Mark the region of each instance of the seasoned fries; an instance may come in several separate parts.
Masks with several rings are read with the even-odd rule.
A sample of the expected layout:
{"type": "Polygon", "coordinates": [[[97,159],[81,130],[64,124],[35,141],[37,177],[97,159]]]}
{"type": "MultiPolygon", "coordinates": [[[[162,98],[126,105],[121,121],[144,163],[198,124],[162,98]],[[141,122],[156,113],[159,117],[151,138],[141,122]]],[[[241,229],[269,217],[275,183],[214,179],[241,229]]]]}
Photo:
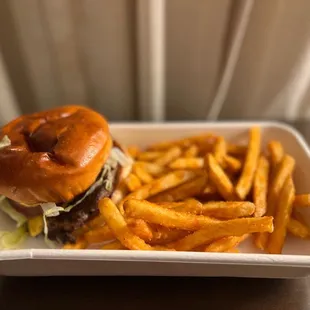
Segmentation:
{"type": "Polygon", "coordinates": [[[204,166],[204,159],[200,157],[194,157],[192,158],[179,158],[172,162],[169,166],[170,169],[202,169],[204,166]]]}
{"type": "Polygon", "coordinates": [[[134,250],[152,250],[152,247],[144,242],[141,238],[134,234],[132,232],[127,225],[126,221],[125,221],[115,204],[108,198],[105,198],[99,202],[99,209],[107,224],[115,236],[121,243],[125,247],[134,250]]]}
{"type": "MultiPolygon", "coordinates": [[[[237,247],[248,237],[252,235],[256,247],[268,253],[275,254],[281,253],[288,233],[300,239],[310,239],[310,225],[303,219],[310,205],[310,193],[295,193],[294,176],[295,161],[279,141],[273,140],[261,146],[261,135],[260,128],[254,127],[249,130],[248,143],[240,145],[212,133],[208,133],[155,144],[144,149],[133,146],[126,149],[134,160],[130,174],[118,185],[111,198],[104,198],[99,203],[100,214],[90,220],[76,231],[74,235],[77,240],[76,244],[65,244],[64,249],[82,249],[92,247],[104,250],[192,251],[201,252],[235,253],[243,250],[237,247]]],[[[33,236],[43,227],[33,219],[28,222],[29,230],[33,236]]]]}
{"type": "Polygon", "coordinates": [[[268,251],[273,254],[280,254],[284,245],[284,241],[286,236],[287,226],[289,222],[292,210],[292,205],[294,200],[295,194],[295,190],[293,182],[291,177],[289,176],[285,182],[281,191],[277,205],[277,209],[275,214],[274,225],[274,230],[269,238],[268,251]]]}
{"type": "Polygon", "coordinates": [[[251,188],[255,173],[260,152],[261,137],[260,128],[255,127],[250,130],[249,148],[248,148],[242,173],[238,182],[235,189],[240,199],[244,200],[249,192],[251,188]]]}
{"type": "Polygon", "coordinates": [[[140,179],[134,174],[132,173],[125,179],[125,183],[129,191],[132,192],[136,190],[142,186],[140,179]]]}
{"type": "Polygon", "coordinates": [[[263,156],[262,155],[259,159],[257,168],[254,179],[253,188],[253,200],[256,207],[256,209],[254,215],[255,217],[259,217],[263,216],[266,212],[267,208],[267,193],[268,187],[269,167],[269,163],[267,159],[263,156]]]}
{"type": "Polygon", "coordinates": [[[207,162],[209,174],[209,176],[211,180],[216,187],[218,191],[223,197],[224,199],[229,200],[235,200],[236,196],[235,195],[235,189],[232,183],[226,174],[220,166],[216,161],[212,154],[208,154],[207,158],[207,162]]]}
{"type": "Polygon", "coordinates": [[[227,221],[211,222],[202,229],[197,230],[193,233],[181,239],[174,243],[170,244],[170,246],[178,251],[188,251],[217,239],[229,236],[241,236],[245,234],[259,232],[273,232],[273,217],[262,217],[260,218],[249,218],[229,220],[227,221]]]}

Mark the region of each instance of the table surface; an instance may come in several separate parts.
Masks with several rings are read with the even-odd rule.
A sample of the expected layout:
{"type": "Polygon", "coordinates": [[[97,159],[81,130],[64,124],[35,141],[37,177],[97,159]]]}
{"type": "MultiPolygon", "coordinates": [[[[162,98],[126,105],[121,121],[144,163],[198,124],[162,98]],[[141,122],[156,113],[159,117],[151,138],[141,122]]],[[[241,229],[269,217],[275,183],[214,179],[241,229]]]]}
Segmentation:
{"type": "MultiPolygon", "coordinates": [[[[40,309],[87,309],[108,308],[119,309],[145,309],[149,310],[156,309],[202,309],[256,310],[260,309],[271,310],[310,310],[310,279],[283,280],[228,278],[202,278],[128,277],[44,277],[40,278],[0,277],[0,309],[29,309],[33,310],[40,309]]],[[[305,137],[310,142],[310,123],[297,123],[296,127],[305,137]]]]}

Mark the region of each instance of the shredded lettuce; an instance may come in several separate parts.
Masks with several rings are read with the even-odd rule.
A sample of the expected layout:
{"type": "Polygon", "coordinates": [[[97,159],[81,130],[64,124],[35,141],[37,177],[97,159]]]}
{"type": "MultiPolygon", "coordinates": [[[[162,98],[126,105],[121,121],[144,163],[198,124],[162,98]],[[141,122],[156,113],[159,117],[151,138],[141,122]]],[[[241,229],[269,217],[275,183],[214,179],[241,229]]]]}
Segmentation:
{"type": "Polygon", "coordinates": [[[11,145],[11,141],[7,135],[5,135],[0,142],[0,149],[6,147],[6,146],[10,146],[11,145]]]}
{"type": "Polygon", "coordinates": [[[27,233],[26,225],[25,224],[12,231],[1,231],[0,234],[0,249],[13,249],[18,247],[26,238],[28,234],[27,233]]]}
{"type": "Polygon", "coordinates": [[[16,222],[16,226],[19,227],[20,227],[27,222],[27,218],[22,214],[17,211],[12,207],[8,201],[5,196],[1,196],[0,199],[0,210],[7,214],[8,216],[16,222]]]}

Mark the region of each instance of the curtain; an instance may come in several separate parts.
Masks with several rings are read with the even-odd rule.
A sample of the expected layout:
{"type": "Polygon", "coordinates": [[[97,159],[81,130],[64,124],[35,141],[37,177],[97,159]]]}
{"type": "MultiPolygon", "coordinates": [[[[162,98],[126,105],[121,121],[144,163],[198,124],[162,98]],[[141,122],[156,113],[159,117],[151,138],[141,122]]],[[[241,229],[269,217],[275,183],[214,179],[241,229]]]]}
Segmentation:
{"type": "Polygon", "coordinates": [[[80,104],[89,106],[106,115],[110,121],[165,120],[281,119],[292,120],[310,117],[310,0],[302,0],[93,0],[1,0],[0,5],[0,123],[3,124],[22,113],[28,113],[66,104],[80,104]]]}

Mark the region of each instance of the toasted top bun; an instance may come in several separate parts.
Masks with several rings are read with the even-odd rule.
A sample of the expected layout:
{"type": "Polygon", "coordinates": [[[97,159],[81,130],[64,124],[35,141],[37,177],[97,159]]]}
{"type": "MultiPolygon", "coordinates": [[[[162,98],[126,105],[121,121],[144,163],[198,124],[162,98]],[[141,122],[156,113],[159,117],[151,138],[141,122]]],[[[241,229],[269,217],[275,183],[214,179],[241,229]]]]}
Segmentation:
{"type": "Polygon", "coordinates": [[[0,148],[0,193],[13,200],[29,206],[33,206],[39,203],[50,202],[60,203],[69,201],[86,190],[96,179],[111,151],[112,142],[107,121],[101,115],[90,109],[80,106],[65,106],[55,109],[19,117],[2,128],[0,134],[0,139],[7,135],[11,141],[11,145],[0,148]]]}

